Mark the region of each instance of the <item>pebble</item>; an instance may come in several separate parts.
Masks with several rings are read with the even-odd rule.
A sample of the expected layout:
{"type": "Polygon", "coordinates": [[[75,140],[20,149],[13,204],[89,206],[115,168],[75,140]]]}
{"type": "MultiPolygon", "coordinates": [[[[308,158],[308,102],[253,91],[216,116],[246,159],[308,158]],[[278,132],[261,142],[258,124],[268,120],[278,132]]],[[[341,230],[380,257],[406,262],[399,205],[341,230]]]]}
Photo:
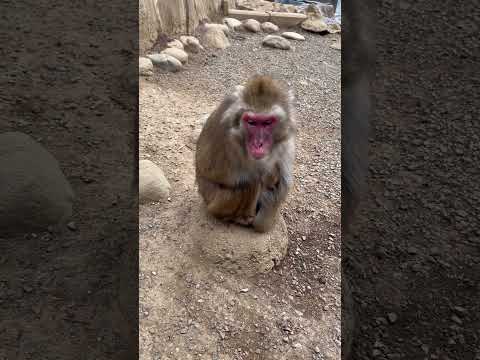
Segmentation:
{"type": "Polygon", "coordinates": [[[387,317],[390,323],[392,323],[392,324],[396,322],[398,318],[397,314],[393,312],[387,314],[387,317]]]}
{"type": "Polygon", "coordinates": [[[241,294],[242,293],[245,293],[249,291],[249,289],[247,288],[242,288],[244,289],[240,289],[241,294]]]}
{"type": "Polygon", "coordinates": [[[454,315],[451,318],[454,322],[458,324],[462,324],[463,322],[458,316],[454,315]]]}
{"type": "Polygon", "coordinates": [[[300,41],[305,41],[305,37],[295,32],[283,32],[281,36],[286,38],[289,39],[300,41]]]}
{"type": "Polygon", "coordinates": [[[77,229],[76,225],[73,221],[68,223],[67,224],[68,229],[70,229],[72,231],[76,231],[77,229]]]}

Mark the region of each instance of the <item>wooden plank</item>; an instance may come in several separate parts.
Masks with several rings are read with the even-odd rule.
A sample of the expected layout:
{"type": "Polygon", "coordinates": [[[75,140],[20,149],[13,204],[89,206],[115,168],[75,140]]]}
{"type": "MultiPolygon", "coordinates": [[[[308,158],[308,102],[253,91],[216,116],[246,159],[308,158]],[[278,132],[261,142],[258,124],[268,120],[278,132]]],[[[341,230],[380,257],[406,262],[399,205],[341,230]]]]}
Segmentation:
{"type": "Polygon", "coordinates": [[[293,27],[298,25],[308,17],[304,14],[295,13],[273,12],[253,11],[234,9],[229,9],[228,16],[239,20],[254,19],[261,22],[269,21],[281,27],[293,27]]]}
{"type": "Polygon", "coordinates": [[[293,27],[297,26],[307,19],[307,17],[305,14],[295,13],[273,12],[271,12],[269,21],[275,24],[280,27],[285,28],[293,27]]]}
{"type": "Polygon", "coordinates": [[[228,16],[229,12],[230,8],[229,10],[229,1],[227,0],[223,0],[222,4],[222,8],[224,16],[228,16]]]}
{"type": "Polygon", "coordinates": [[[268,13],[260,11],[251,11],[234,9],[230,9],[228,13],[228,16],[239,20],[254,19],[260,22],[264,22],[269,20],[270,16],[268,13]]]}

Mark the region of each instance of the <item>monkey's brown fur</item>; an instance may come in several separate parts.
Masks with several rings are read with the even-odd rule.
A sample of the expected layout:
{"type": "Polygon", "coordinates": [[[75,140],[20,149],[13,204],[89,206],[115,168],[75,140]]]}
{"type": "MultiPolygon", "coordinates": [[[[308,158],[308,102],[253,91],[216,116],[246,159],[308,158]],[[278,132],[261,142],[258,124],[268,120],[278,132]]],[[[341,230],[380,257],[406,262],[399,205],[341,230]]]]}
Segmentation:
{"type": "Polygon", "coordinates": [[[196,179],[199,191],[207,206],[208,212],[224,221],[234,221],[241,224],[254,226],[256,231],[266,231],[271,228],[280,205],[285,199],[291,183],[291,171],[294,149],[293,138],[295,127],[291,118],[291,106],[287,92],[279,83],[267,76],[256,76],[249,81],[244,88],[226,97],[216,110],[211,114],[204,126],[197,142],[196,157],[196,179]],[[270,153],[265,159],[255,160],[248,156],[246,148],[245,131],[239,117],[246,111],[261,113],[273,113],[277,110],[279,120],[273,132],[274,143],[270,153]]]}

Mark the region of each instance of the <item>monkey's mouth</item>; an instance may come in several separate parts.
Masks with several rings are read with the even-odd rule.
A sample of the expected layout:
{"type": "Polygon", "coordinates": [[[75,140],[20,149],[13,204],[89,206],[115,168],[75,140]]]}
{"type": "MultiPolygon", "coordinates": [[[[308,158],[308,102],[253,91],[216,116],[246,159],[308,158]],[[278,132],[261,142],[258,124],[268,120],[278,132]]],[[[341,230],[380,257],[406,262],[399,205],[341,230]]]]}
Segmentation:
{"type": "Polygon", "coordinates": [[[251,144],[249,147],[249,151],[251,155],[254,159],[260,159],[262,158],[266,155],[268,151],[268,147],[263,143],[260,143],[256,144],[251,144]]]}

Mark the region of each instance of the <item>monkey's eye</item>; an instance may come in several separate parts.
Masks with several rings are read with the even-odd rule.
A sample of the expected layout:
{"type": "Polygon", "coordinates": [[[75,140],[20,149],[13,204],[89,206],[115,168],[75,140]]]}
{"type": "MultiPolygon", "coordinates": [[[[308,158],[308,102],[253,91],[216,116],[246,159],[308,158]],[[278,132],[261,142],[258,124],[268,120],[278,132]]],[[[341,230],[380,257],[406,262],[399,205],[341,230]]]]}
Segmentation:
{"type": "Polygon", "coordinates": [[[266,120],[264,123],[264,125],[268,126],[272,124],[272,120],[266,120]]]}
{"type": "Polygon", "coordinates": [[[248,124],[253,126],[254,124],[255,126],[255,121],[250,119],[248,120],[247,121],[248,124]]]}

